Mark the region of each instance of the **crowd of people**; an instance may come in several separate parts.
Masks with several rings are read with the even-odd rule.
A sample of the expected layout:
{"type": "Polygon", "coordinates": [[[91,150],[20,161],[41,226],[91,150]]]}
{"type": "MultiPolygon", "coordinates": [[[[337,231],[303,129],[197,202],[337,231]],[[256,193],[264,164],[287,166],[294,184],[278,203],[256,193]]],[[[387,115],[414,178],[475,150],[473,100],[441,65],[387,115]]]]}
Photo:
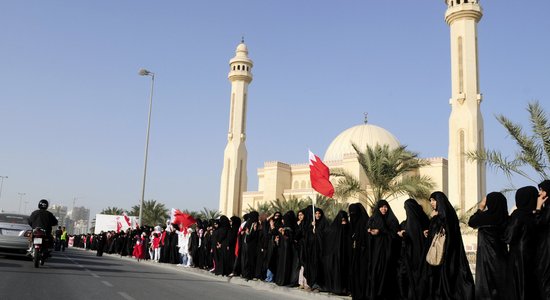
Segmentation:
{"type": "Polygon", "coordinates": [[[280,285],[351,296],[355,299],[550,299],[550,208],[545,205],[550,189],[550,180],[544,180],[537,189],[534,185],[517,189],[515,196],[516,209],[509,216],[507,201],[504,195],[498,192],[489,193],[479,204],[479,210],[469,218],[469,226],[478,229],[478,245],[476,261],[475,283],[465,252],[459,219],[455,210],[444,193],[436,191],[430,195],[431,213],[427,214],[415,199],[405,201],[406,220],[399,222],[387,201],[379,200],[370,215],[361,203],[350,204],[348,211],[341,211],[329,222],[321,209],[310,206],[298,211],[278,212],[270,216],[251,211],[241,218],[222,216],[215,220],[200,220],[191,228],[180,228],[173,224],[166,227],[145,227],[119,232],[107,232],[96,235],[76,236],[75,246],[97,251],[99,257],[104,252],[182,266],[204,269],[221,276],[240,276],[247,280],[260,280],[280,285]],[[436,236],[441,234],[445,236],[441,262],[435,265],[427,263],[426,257],[436,236]]]}

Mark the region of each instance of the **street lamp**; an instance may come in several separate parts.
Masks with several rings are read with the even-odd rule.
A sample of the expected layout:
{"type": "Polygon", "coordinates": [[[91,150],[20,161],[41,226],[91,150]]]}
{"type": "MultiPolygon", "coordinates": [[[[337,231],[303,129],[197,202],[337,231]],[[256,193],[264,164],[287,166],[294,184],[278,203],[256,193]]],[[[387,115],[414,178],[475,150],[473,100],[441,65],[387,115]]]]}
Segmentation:
{"type": "Polygon", "coordinates": [[[148,120],[146,136],[145,154],[144,161],[144,168],[143,175],[142,190],[140,206],[139,215],[139,226],[143,225],[142,224],[143,205],[144,201],[145,188],[147,168],[148,148],[149,144],[150,126],[151,122],[151,118],[153,99],[154,77],[155,74],[145,69],[140,69],[138,74],[142,76],[151,76],[151,84],[150,99],[148,116],[148,120]]]}
{"type": "Polygon", "coordinates": [[[1,204],[1,199],[3,184],[4,179],[6,179],[9,177],[7,176],[0,176],[0,202],[1,204]]]}
{"type": "Polygon", "coordinates": [[[18,212],[21,213],[21,207],[23,196],[27,194],[25,193],[18,193],[19,197],[19,208],[18,212]]]}

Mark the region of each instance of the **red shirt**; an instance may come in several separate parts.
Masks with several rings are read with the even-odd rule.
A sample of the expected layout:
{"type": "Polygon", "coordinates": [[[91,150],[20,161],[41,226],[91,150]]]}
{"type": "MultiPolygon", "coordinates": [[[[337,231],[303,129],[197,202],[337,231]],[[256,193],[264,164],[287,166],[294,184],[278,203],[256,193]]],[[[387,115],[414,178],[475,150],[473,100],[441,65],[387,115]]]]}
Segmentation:
{"type": "Polygon", "coordinates": [[[158,237],[154,237],[152,242],[153,246],[153,248],[159,248],[160,242],[160,238],[158,237]]]}

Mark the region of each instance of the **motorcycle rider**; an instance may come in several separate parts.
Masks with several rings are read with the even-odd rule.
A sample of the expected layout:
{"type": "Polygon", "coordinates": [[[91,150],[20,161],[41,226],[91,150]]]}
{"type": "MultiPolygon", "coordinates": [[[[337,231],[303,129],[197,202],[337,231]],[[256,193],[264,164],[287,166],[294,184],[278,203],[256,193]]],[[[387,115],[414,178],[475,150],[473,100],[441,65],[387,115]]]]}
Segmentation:
{"type": "Polygon", "coordinates": [[[55,232],[55,240],[54,244],[55,248],[55,251],[60,251],[61,249],[61,237],[63,233],[61,226],[58,226],[56,231],[55,232]]]}
{"type": "MultiPolygon", "coordinates": [[[[52,227],[58,225],[58,220],[51,212],[47,211],[49,204],[47,200],[43,199],[38,202],[38,209],[33,212],[28,219],[28,224],[34,229],[39,227],[45,230],[48,241],[53,241],[52,232],[52,227]]],[[[45,249],[49,248],[49,246],[45,249]]]]}

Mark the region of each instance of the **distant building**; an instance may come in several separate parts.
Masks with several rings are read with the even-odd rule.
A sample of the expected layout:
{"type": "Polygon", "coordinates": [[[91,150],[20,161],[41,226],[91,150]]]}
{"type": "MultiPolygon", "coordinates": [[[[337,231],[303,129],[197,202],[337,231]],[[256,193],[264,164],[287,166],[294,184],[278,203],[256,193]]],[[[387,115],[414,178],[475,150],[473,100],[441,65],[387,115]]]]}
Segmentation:
{"type": "Polygon", "coordinates": [[[68,208],[65,206],[54,204],[50,206],[48,210],[58,219],[58,224],[61,226],[63,226],[66,222],[67,217],[68,213],[68,208]]]}
{"type": "Polygon", "coordinates": [[[90,211],[88,208],[82,207],[73,207],[69,215],[72,221],[72,226],[67,226],[68,232],[74,234],[80,234],[87,233],[89,229],[90,211]]]}

